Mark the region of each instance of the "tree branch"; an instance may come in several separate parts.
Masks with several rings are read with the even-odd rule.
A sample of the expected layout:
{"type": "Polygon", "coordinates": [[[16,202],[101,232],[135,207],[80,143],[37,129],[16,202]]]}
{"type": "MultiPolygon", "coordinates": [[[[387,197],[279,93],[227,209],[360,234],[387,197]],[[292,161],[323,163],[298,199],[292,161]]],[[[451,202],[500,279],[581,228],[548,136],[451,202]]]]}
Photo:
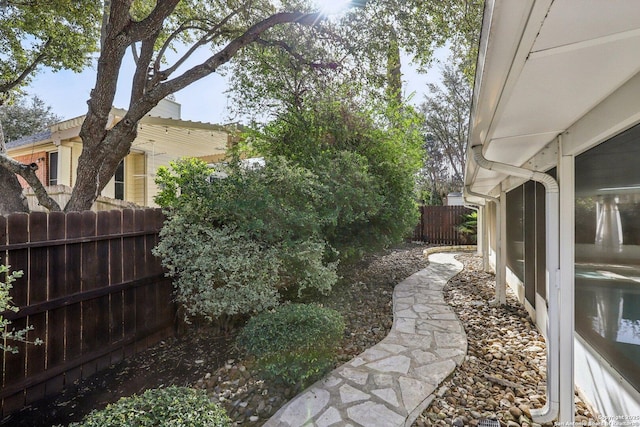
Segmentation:
{"type": "MultiPolygon", "coordinates": [[[[203,36],[195,43],[191,47],[175,64],[164,71],[164,75],[169,76],[178,68],[200,47],[209,42],[213,39],[214,34],[226,24],[234,17],[238,15],[243,10],[243,5],[230,13],[217,24],[207,30],[203,36]]],[[[156,68],[158,68],[162,57],[172,42],[180,33],[189,29],[199,29],[203,31],[205,29],[194,26],[187,26],[185,22],[169,36],[161,48],[156,59],[156,68]]]]}
{"type": "Polygon", "coordinates": [[[41,181],[37,177],[36,172],[38,168],[37,164],[25,165],[3,154],[0,154],[0,165],[10,171],[24,178],[34,191],[40,205],[45,207],[50,211],[61,211],[61,209],[57,202],[49,196],[41,181]]]}
{"type": "MultiPolygon", "coordinates": [[[[169,76],[178,68],[200,47],[212,40],[214,34],[240,12],[241,9],[236,9],[219,22],[218,24],[211,28],[195,43],[191,47],[182,57],[178,59],[174,65],[164,70],[164,75],[169,76]]],[[[156,62],[156,67],[159,68],[160,61],[166,50],[175,37],[181,32],[189,28],[190,27],[181,27],[171,34],[160,50],[156,62]]]]}
{"type": "Polygon", "coordinates": [[[48,48],[51,44],[52,39],[48,39],[43,46],[40,52],[36,58],[29,64],[17,78],[12,81],[8,82],[4,84],[0,85],[0,94],[5,94],[22,83],[37,67],[40,63],[46,56],[46,52],[48,48]]]}
{"type": "Polygon", "coordinates": [[[171,15],[181,0],[158,0],[156,6],[148,16],[141,21],[132,23],[130,29],[129,36],[133,42],[143,40],[151,36],[161,29],[167,17],[171,15]]]}
{"type": "Polygon", "coordinates": [[[162,83],[145,93],[144,98],[132,105],[123,120],[127,120],[131,123],[136,123],[141,118],[160,100],[215,72],[217,68],[231,60],[239,50],[256,41],[262,33],[279,24],[292,23],[303,25],[315,25],[323,16],[319,13],[285,12],[273,15],[255,24],[246,30],[243,34],[231,41],[221,50],[202,63],[193,67],[174,79],[162,83]]]}
{"type": "Polygon", "coordinates": [[[313,69],[325,69],[334,70],[340,67],[340,64],[336,62],[321,63],[315,62],[310,61],[302,55],[296,52],[293,48],[283,41],[279,40],[267,40],[259,38],[258,37],[257,42],[265,46],[276,47],[280,48],[286,52],[302,64],[308,66],[313,69]]]}
{"type": "Polygon", "coordinates": [[[150,64],[152,60],[154,52],[154,45],[159,33],[156,33],[153,37],[143,40],[140,50],[140,54],[136,64],[135,72],[133,77],[130,101],[130,104],[134,103],[135,101],[143,96],[147,86],[147,82],[150,64]]]}

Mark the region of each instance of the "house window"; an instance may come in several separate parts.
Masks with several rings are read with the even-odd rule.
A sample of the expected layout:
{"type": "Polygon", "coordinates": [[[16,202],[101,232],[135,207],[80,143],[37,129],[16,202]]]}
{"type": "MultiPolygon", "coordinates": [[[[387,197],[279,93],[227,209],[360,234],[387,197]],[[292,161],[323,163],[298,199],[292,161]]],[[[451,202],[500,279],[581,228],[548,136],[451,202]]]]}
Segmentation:
{"type": "Polygon", "coordinates": [[[577,331],[584,340],[607,360],[627,381],[640,391],[640,170],[637,163],[640,153],[640,125],[625,132],[576,157],[575,165],[576,177],[576,187],[575,228],[576,232],[575,301],[577,331]]]}
{"type": "Polygon", "coordinates": [[[124,200],[125,190],[125,180],[124,159],[118,165],[114,176],[115,186],[115,199],[124,200]]]}
{"type": "Polygon", "coordinates": [[[545,191],[543,185],[530,180],[524,184],[510,191],[506,195],[507,221],[506,227],[507,249],[507,265],[514,275],[524,284],[526,300],[535,307],[535,296],[537,292],[543,299],[546,295],[545,252],[545,191]]]}
{"type": "Polygon", "coordinates": [[[58,152],[49,152],[48,167],[49,173],[48,180],[48,185],[58,185],[58,152]]]}
{"type": "Polygon", "coordinates": [[[506,224],[507,254],[507,264],[511,271],[519,278],[521,282],[524,282],[524,218],[525,214],[524,207],[524,186],[519,186],[506,194],[506,207],[508,220],[506,224]]]}

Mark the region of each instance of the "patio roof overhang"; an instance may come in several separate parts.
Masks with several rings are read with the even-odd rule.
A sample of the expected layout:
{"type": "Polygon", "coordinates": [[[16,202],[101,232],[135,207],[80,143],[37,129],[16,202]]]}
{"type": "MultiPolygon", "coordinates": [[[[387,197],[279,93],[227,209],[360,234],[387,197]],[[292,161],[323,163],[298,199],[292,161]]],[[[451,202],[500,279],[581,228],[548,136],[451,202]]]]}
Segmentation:
{"type": "MultiPolygon", "coordinates": [[[[556,154],[553,141],[631,78],[640,72],[640,2],[633,0],[602,1],[598,0],[487,0],[485,12],[472,106],[465,175],[465,186],[474,192],[483,195],[499,195],[500,183],[507,178],[505,174],[480,168],[473,160],[472,146],[481,145],[485,157],[490,160],[545,172],[556,163],[556,154]]],[[[480,198],[466,194],[469,202],[484,202],[480,198]]]]}

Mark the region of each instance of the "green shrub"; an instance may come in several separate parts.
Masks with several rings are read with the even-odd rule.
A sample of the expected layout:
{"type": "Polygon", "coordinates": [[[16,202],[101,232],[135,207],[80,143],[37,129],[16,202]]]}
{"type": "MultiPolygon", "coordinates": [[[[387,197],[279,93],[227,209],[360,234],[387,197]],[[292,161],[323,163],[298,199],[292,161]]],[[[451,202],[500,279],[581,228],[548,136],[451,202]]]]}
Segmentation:
{"type": "Polygon", "coordinates": [[[273,248],[264,248],[242,233],[226,227],[213,228],[201,223],[193,223],[180,215],[174,215],[164,226],[160,234],[160,242],[153,252],[156,256],[160,256],[169,276],[173,277],[173,283],[176,290],[176,301],[183,305],[188,316],[203,316],[210,321],[224,315],[235,315],[263,311],[278,304],[279,300],[277,289],[280,263],[273,248]]]}
{"type": "Polygon", "coordinates": [[[80,423],[71,423],[68,427],[201,427],[225,427],[233,425],[222,407],[210,401],[205,392],[189,388],[172,386],[167,388],[146,390],[141,396],[136,395],[121,398],[118,402],[109,405],[102,410],[90,412],[80,423]]]}
{"type": "Polygon", "coordinates": [[[337,280],[336,265],[325,255],[331,252],[319,232],[323,220],[314,207],[314,201],[323,190],[310,172],[275,158],[263,168],[250,170],[229,166],[226,178],[206,181],[202,163],[194,160],[185,160],[172,164],[172,171],[165,169],[158,183],[164,188],[163,200],[173,203],[165,206],[168,218],[160,234],[160,241],[153,253],[162,258],[163,265],[174,280],[177,301],[184,305],[187,316],[203,316],[210,320],[217,320],[221,317],[257,313],[276,306],[281,298],[281,291],[287,290],[287,295],[299,298],[304,290],[326,294],[337,280]]]}
{"type": "Polygon", "coordinates": [[[265,377],[291,385],[307,385],[318,379],[332,367],[332,360],[337,346],[342,338],[345,326],[341,315],[334,310],[310,304],[291,304],[278,307],[275,311],[262,313],[252,318],[240,333],[237,339],[239,346],[245,349],[249,355],[255,356],[257,365],[265,377]]]}
{"type": "Polygon", "coordinates": [[[292,108],[282,112],[276,119],[252,134],[252,145],[267,158],[283,157],[296,166],[312,171],[326,190],[316,206],[322,217],[331,220],[322,224],[321,232],[325,241],[339,252],[341,260],[353,260],[365,253],[375,251],[390,244],[402,241],[415,226],[418,220],[418,213],[415,202],[415,178],[421,164],[423,138],[420,132],[420,115],[407,105],[401,108],[369,106],[357,106],[330,98],[316,102],[303,108],[292,108]]]}
{"type": "Polygon", "coordinates": [[[463,215],[464,222],[459,226],[458,225],[458,230],[462,235],[464,243],[470,243],[474,244],[477,243],[477,222],[478,214],[476,210],[470,213],[463,215]]]}

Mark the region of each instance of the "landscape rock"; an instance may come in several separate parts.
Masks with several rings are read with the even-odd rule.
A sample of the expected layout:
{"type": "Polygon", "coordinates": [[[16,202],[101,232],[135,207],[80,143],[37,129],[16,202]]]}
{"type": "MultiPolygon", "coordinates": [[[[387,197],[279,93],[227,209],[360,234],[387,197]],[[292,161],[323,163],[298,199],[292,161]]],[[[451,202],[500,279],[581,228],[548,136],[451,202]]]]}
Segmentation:
{"type": "MultiPolygon", "coordinates": [[[[458,420],[467,417],[469,426],[476,427],[482,419],[499,419],[502,427],[546,427],[554,425],[532,423],[530,409],[544,406],[546,381],[545,377],[546,361],[545,340],[509,288],[506,306],[496,306],[488,304],[495,294],[495,275],[481,271],[482,259],[469,253],[456,257],[465,265],[465,269],[445,286],[445,299],[452,307],[464,326],[468,341],[468,353],[463,362],[449,379],[439,387],[450,390],[451,395],[436,396],[431,406],[422,413],[413,425],[436,426],[433,415],[440,415],[439,409],[450,402],[448,396],[458,393],[465,398],[467,404],[449,405],[451,419],[458,420]]],[[[576,412],[594,424],[593,415],[587,406],[577,397],[576,412]]]]}

